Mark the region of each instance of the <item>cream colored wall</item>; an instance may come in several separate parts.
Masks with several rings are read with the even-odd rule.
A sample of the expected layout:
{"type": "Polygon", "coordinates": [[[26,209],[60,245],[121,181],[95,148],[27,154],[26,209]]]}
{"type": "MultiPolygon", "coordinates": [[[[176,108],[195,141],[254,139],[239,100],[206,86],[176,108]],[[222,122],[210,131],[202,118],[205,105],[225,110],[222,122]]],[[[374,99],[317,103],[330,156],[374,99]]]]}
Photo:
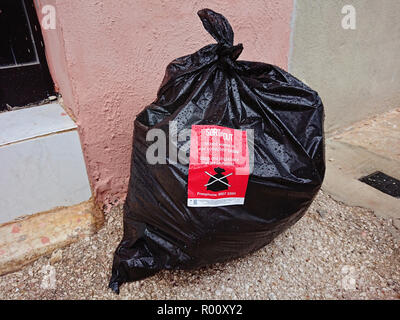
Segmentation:
{"type": "Polygon", "coordinates": [[[346,127],[359,120],[400,106],[400,1],[396,0],[317,0],[295,0],[295,15],[292,24],[291,54],[289,64],[289,71],[319,92],[325,105],[326,115],[325,127],[328,133],[346,127]],[[344,16],[341,12],[342,6],[352,4],[356,10],[356,30],[344,30],[340,24],[344,16]]]}

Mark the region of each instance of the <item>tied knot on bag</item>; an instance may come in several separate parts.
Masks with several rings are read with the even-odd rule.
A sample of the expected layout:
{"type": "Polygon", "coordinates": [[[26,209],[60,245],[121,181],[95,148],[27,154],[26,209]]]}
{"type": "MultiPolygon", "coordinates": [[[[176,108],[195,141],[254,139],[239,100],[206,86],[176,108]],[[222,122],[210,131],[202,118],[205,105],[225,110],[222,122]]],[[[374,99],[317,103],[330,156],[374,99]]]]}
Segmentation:
{"type": "Polygon", "coordinates": [[[204,27],[210,34],[218,43],[216,53],[218,54],[219,60],[225,64],[231,65],[237,59],[241,53],[243,49],[243,45],[241,43],[237,45],[233,45],[234,33],[231,26],[226,18],[222,14],[217,13],[210,9],[203,9],[197,12],[200,18],[204,27]]]}
{"type": "Polygon", "coordinates": [[[224,44],[218,44],[217,53],[220,58],[224,59],[228,58],[232,61],[238,60],[237,59],[243,50],[243,46],[240,42],[239,44],[232,46],[231,46],[224,44]]]}

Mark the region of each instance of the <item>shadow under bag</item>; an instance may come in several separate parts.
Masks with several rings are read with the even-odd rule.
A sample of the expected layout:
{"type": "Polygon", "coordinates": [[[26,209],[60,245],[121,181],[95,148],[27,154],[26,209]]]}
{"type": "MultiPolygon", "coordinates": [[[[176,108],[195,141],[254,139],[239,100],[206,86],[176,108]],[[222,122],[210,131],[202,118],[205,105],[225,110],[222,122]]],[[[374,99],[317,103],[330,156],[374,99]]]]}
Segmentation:
{"type": "MultiPolygon", "coordinates": [[[[236,258],[262,248],[303,216],[322,184],[325,171],[323,121],[324,117],[323,105],[318,94],[303,83],[279,67],[263,63],[237,60],[244,47],[240,44],[233,46],[233,31],[228,21],[221,15],[209,9],[202,9],[198,14],[205,28],[217,42],[204,47],[192,54],[174,60],[168,66],[156,100],[142,111],[135,120],[131,170],[128,193],[124,207],[124,229],[123,238],[115,251],[109,288],[118,293],[121,283],[143,279],[163,269],[191,269],[236,258]],[[196,193],[206,198],[193,199],[192,206],[188,204],[192,163],[173,162],[167,154],[166,163],[150,164],[146,158],[147,148],[155,142],[145,140],[150,129],[160,129],[166,133],[167,151],[169,148],[170,124],[173,120],[176,124],[178,133],[185,129],[191,129],[193,138],[194,128],[226,129],[232,132],[245,132],[252,129],[254,140],[247,146],[252,148],[252,169],[248,174],[240,185],[243,190],[243,204],[223,205],[225,200],[206,199],[207,195],[227,194],[235,187],[236,175],[223,166],[218,164],[206,170],[200,170],[203,192],[196,193]],[[207,206],[195,205],[206,202],[207,206]]],[[[176,144],[179,149],[185,143],[178,140],[176,144]]],[[[191,162],[194,149],[190,149],[191,162]]]]}

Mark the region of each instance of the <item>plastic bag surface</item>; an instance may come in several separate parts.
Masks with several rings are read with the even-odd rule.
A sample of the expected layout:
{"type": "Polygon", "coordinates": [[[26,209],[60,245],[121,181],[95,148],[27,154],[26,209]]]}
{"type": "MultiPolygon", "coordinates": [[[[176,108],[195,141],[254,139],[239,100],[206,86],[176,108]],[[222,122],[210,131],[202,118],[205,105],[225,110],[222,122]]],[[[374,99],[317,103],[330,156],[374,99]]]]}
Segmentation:
{"type": "MultiPolygon", "coordinates": [[[[325,171],[323,123],[324,116],[323,105],[318,94],[303,83],[279,67],[263,63],[237,60],[244,47],[240,44],[234,45],[232,28],[223,16],[208,9],[202,9],[198,14],[205,28],[218,43],[206,46],[192,54],[176,59],[169,64],[155,101],[144,109],[135,119],[130,181],[124,209],[124,229],[123,238],[115,252],[109,287],[117,293],[122,283],[142,279],[164,269],[189,269],[236,258],[260,249],[303,216],[321,186],[325,171]],[[167,151],[170,146],[171,122],[175,122],[177,132],[197,126],[215,126],[253,132],[253,140],[248,146],[252,151],[252,167],[247,177],[243,204],[204,206],[188,206],[188,186],[189,164],[171,160],[167,154],[167,163],[150,164],[145,154],[154,142],[146,138],[150,130],[159,129],[167,135],[167,151]]],[[[214,171],[206,170],[204,177],[205,193],[227,192],[234,182],[234,175],[216,164],[214,171]]],[[[181,147],[185,141],[175,141],[177,148],[181,147]]]]}

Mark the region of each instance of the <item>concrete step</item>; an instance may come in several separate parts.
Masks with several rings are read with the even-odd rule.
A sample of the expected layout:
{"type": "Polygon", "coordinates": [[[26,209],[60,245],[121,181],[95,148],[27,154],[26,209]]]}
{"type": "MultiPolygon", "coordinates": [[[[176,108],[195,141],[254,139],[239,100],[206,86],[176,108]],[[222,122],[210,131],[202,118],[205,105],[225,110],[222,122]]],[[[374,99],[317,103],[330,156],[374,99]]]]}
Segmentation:
{"type": "Polygon", "coordinates": [[[357,123],[342,133],[326,139],[326,160],[327,168],[325,180],[322,188],[330,194],[337,200],[343,202],[348,205],[364,207],[373,210],[377,214],[392,220],[395,227],[400,230],[400,199],[394,197],[384,193],[358,180],[372,173],[379,171],[400,180],[400,108],[391,111],[357,123]]]}
{"type": "Polygon", "coordinates": [[[0,275],[18,270],[43,255],[49,254],[55,249],[60,248],[96,232],[103,224],[103,214],[101,210],[97,208],[92,199],[73,206],[56,208],[51,210],[19,218],[19,219],[6,223],[0,225],[0,275]]]}

